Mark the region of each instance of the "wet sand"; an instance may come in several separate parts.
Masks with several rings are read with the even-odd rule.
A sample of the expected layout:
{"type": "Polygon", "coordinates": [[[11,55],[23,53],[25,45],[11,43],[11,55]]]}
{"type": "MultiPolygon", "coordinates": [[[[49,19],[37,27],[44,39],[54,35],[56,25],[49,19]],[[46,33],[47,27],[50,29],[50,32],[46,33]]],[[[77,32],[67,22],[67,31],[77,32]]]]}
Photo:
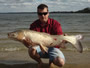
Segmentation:
{"type": "MultiPolygon", "coordinates": [[[[30,58],[27,51],[14,51],[12,52],[0,52],[0,68],[37,68],[37,62],[30,58]]],[[[65,52],[67,51],[63,51],[64,54],[66,58],[66,65],[65,63],[64,67],[61,68],[90,68],[90,53],[88,52],[79,53],[75,51],[76,52],[71,51],[73,52],[69,51],[65,52]]],[[[47,68],[45,67],[49,68],[48,63],[49,60],[47,59],[42,59],[43,63],[44,61],[43,68],[47,68]]],[[[54,65],[54,66],[50,68],[60,68],[54,65]]]]}
{"type": "MultiPolygon", "coordinates": [[[[16,64],[12,65],[0,64],[0,68],[37,68],[37,64],[32,63],[29,63],[25,64],[16,64]]],[[[61,68],[90,68],[90,65],[88,64],[65,64],[65,65],[66,66],[62,67],[61,68]]],[[[49,68],[48,64],[44,64],[43,67],[44,68],[49,68]]],[[[54,66],[50,68],[60,68],[60,67],[58,67],[54,65],[54,66]]]]}

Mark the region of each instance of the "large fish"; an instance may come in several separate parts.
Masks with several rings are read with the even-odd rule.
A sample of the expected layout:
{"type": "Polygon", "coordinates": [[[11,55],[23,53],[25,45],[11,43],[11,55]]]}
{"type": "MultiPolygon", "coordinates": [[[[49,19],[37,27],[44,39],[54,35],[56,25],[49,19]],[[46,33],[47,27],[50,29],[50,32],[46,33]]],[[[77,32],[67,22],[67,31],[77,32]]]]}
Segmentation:
{"type": "Polygon", "coordinates": [[[80,40],[82,37],[82,35],[73,35],[69,36],[57,35],[51,35],[47,33],[34,31],[32,30],[20,30],[16,31],[8,33],[8,37],[15,40],[22,42],[23,42],[23,41],[26,37],[30,39],[31,43],[35,45],[31,45],[33,46],[36,45],[40,45],[41,50],[43,51],[47,51],[47,48],[45,47],[50,47],[57,46],[55,45],[61,46],[62,41],[64,40],[72,44],[77,50],[78,51],[81,53],[83,52],[83,48],[81,43],[80,40]]]}

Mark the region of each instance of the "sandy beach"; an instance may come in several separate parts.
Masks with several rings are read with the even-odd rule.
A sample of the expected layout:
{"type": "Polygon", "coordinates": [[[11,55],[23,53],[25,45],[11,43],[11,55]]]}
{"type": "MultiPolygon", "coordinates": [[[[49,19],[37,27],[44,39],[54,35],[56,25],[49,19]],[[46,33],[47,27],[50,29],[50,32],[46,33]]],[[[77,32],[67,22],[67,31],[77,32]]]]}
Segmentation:
{"type": "MultiPolygon", "coordinates": [[[[0,68],[37,68],[37,62],[30,58],[28,54],[28,51],[24,50],[26,51],[20,51],[6,52],[0,52],[0,68]]],[[[90,68],[90,64],[89,66],[90,62],[90,53],[88,52],[78,53],[77,51],[73,52],[69,51],[68,52],[64,51],[63,52],[66,58],[66,63],[64,67],[62,68],[87,68],[85,67],[90,68]]],[[[46,59],[42,59],[43,63],[44,61],[43,68],[44,68],[48,67],[46,68],[50,67],[48,65],[48,61],[50,60],[46,59]]],[[[58,67],[54,65],[53,68],[60,68],[58,67]]]]}

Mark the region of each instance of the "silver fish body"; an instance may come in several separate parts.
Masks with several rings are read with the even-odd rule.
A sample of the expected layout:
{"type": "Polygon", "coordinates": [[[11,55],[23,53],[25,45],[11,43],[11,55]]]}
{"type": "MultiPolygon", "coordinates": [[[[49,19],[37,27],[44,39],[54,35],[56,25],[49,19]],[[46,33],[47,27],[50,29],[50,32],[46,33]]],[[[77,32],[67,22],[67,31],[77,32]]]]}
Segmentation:
{"type": "Polygon", "coordinates": [[[69,36],[57,35],[51,35],[47,33],[34,31],[32,30],[18,30],[20,31],[16,31],[9,33],[8,32],[8,37],[13,39],[16,40],[21,41],[22,43],[23,39],[27,38],[25,37],[29,38],[32,42],[33,43],[36,45],[40,45],[40,46],[42,50],[46,51],[46,47],[50,47],[57,46],[55,45],[61,46],[62,41],[64,40],[70,43],[81,53],[83,52],[83,48],[81,43],[80,40],[82,37],[82,36],[81,34],[78,39],[78,35],[74,36],[74,35],[69,36]],[[80,39],[80,37],[81,37],[81,38],[80,39]]]}

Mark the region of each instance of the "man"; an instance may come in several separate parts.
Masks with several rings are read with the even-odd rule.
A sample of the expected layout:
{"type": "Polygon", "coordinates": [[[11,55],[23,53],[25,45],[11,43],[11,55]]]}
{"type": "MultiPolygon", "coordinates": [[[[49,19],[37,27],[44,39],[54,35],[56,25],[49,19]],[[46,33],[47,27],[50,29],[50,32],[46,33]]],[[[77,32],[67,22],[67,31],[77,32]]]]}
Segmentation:
{"type": "MultiPolygon", "coordinates": [[[[48,6],[44,4],[40,4],[37,8],[37,12],[39,19],[33,22],[30,26],[30,30],[34,30],[40,32],[44,32],[48,33],[52,35],[62,35],[63,34],[60,23],[57,21],[53,19],[47,17],[49,16],[48,6]]],[[[62,67],[65,63],[65,59],[63,54],[60,50],[59,48],[61,47],[57,46],[48,48],[48,53],[42,53],[39,46],[35,47],[37,46],[33,47],[30,47],[29,52],[30,57],[38,62],[38,68],[42,68],[41,65],[42,67],[42,63],[41,58],[49,58],[49,65],[51,66],[53,64],[58,65],[56,66],[62,67]]],[[[29,41],[29,39],[26,39],[25,42],[28,43],[29,41]]],[[[27,45],[26,45],[27,47],[29,46],[27,45]]]]}

